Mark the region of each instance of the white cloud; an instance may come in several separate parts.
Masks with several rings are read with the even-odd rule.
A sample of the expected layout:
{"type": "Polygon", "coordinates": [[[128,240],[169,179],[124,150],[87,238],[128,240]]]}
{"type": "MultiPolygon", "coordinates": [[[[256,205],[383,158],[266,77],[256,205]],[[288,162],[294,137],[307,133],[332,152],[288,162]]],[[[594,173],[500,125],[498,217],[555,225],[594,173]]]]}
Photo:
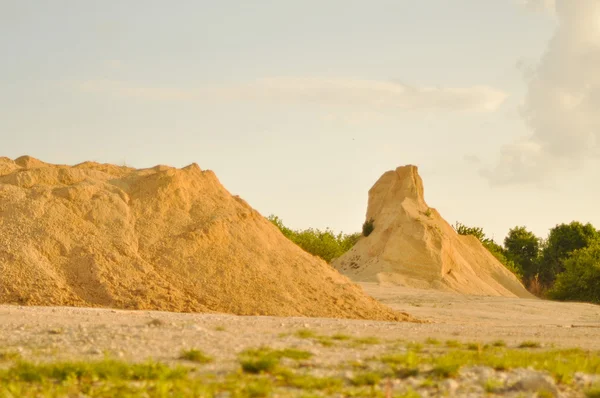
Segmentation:
{"type": "Polygon", "coordinates": [[[301,78],[280,77],[260,79],[250,83],[227,86],[213,87],[194,90],[132,85],[126,82],[106,80],[93,80],[82,83],[80,89],[87,92],[105,93],[119,96],[153,100],[193,100],[256,101],[280,103],[284,102],[349,107],[359,107],[367,112],[375,110],[388,109],[422,110],[465,111],[494,111],[506,100],[507,94],[502,91],[486,86],[460,87],[416,87],[387,81],[348,79],[301,78]]]}
{"type": "Polygon", "coordinates": [[[263,79],[257,81],[244,87],[235,87],[231,93],[234,98],[237,94],[243,98],[260,99],[279,102],[283,101],[290,102],[317,103],[339,106],[356,106],[368,109],[379,109],[383,108],[413,110],[480,111],[494,111],[502,104],[507,97],[506,93],[486,86],[460,87],[417,87],[388,81],[349,79],[304,78],[279,77],[263,79]]]}
{"type": "MultiPolygon", "coordinates": [[[[556,11],[556,0],[518,0],[518,2],[527,8],[533,11],[545,11],[553,13],[556,11]]],[[[576,1],[578,0],[571,0],[576,1]]]]}
{"type": "Polygon", "coordinates": [[[587,161],[597,156],[600,142],[600,61],[600,0],[557,0],[556,8],[559,25],[541,60],[533,72],[521,111],[524,120],[531,134],[521,141],[504,147],[497,166],[482,173],[493,183],[503,183],[541,181],[560,171],[577,168],[587,161]]]}
{"type": "Polygon", "coordinates": [[[120,97],[125,97],[156,101],[189,100],[196,98],[193,92],[187,90],[183,90],[165,87],[156,87],[135,85],[127,82],[105,79],[98,80],[89,80],[77,84],[78,90],[89,93],[104,94],[120,97]]]}

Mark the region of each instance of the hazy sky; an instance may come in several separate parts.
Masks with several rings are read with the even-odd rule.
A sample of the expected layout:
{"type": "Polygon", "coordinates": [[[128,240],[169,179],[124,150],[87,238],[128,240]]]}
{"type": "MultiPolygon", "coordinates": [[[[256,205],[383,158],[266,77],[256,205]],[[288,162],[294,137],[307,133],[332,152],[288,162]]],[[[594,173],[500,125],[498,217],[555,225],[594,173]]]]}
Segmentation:
{"type": "Polygon", "coordinates": [[[0,0],[0,156],[16,157],[27,154],[48,162],[72,164],[87,160],[145,167],[161,164],[184,166],[195,161],[204,169],[213,169],[229,191],[238,194],[265,215],[275,213],[293,228],[328,227],[348,232],[359,231],[366,210],[367,192],[383,172],[405,164],[417,164],[425,183],[426,200],[451,223],[458,221],[483,228],[490,235],[501,241],[511,226],[525,225],[543,237],[554,224],[579,220],[600,226],[600,161],[600,0],[449,0],[354,0],[160,1],[0,0]]]}

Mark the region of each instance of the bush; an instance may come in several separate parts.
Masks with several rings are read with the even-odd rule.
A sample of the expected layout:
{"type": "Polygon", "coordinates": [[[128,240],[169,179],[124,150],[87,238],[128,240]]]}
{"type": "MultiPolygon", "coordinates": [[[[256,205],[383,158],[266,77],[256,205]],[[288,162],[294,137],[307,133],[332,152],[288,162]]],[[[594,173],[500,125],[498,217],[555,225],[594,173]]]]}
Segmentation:
{"type": "Polygon", "coordinates": [[[373,232],[374,228],[374,219],[371,218],[364,223],[362,227],[362,232],[363,236],[367,237],[373,232]]]}
{"type": "Polygon", "coordinates": [[[585,248],[577,250],[567,259],[563,263],[565,270],[559,274],[553,287],[549,292],[550,297],[558,300],[579,301],[586,301],[600,304],[600,240],[596,240],[589,246],[585,248]]]}
{"type": "Polygon", "coordinates": [[[350,234],[336,233],[328,228],[324,230],[310,228],[305,230],[293,230],[285,226],[280,218],[271,214],[267,219],[277,226],[284,236],[285,236],[304,250],[309,253],[319,257],[329,263],[342,255],[352,248],[360,237],[360,233],[350,234]]]}

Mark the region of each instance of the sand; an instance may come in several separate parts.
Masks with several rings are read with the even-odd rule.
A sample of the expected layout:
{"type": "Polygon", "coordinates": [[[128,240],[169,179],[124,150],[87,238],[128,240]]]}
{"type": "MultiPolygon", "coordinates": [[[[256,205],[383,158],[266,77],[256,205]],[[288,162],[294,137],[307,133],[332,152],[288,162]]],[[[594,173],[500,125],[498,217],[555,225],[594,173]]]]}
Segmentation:
{"type": "Polygon", "coordinates": [[[132,168],[88,162],[74,166],[50,165],[29,156],[13,160],[0,157],[0,303],[53,306],[104,307],[182,312],[217,312],[244,315],[300,316],[388,320],[407,320],[408,315],[391,310],[365,294],[362,289],[321,260],[305,252],[285,238],[271,223],[239,197],[231,195],[220,183],[213,172],[201,170],[196,163],[181,169],[164,166],[138,170],[132,168]]]}
{"type": "Polygon", "coordinates": [[[518,297],[533,298],[513,274],[505,267],[473,236],[459,236],[435,209],[429,207],[425,201],[423,183],[416,166],[408,165],[385,173],[370,190],[366,220],[374,219],[375,230],[368,237],[364,237],[348,252],[333,262],[334,267],[355,281],[366,282],[377,282],[383,285],[394,285],[416,288],[449,291],[472,295],[518,297]]]}

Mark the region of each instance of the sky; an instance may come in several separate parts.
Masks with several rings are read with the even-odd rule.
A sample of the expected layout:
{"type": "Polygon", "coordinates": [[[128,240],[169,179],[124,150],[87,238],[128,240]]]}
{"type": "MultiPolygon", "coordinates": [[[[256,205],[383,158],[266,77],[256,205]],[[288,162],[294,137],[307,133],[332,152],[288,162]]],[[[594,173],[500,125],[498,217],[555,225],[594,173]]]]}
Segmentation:
{"type": "Polygon", "coordinates": [[[264,215],[276,214],[291,228],[331,228],[349,233],[360,230],[365,217],[368,190],[383,173],[402,165],[416,164],[424,181],[426,201],[448,221],[482,227],[489,236],[501,242],[510,228],[522,224],[543,238],[555,224],[577,220],[600,226],[597,202],[600,195],[600,6],[600,0],[279,0],[235,1],[181,0],[177,1],[137,0],[92,2],[75,0],[0,0],[0,156],[15,158],[26,154],[50,163],[73,164],[88,160],[143,168],[161,164],[183,167],[191,163],[213,170],[229,191],[242,197],[264,215]]]}

